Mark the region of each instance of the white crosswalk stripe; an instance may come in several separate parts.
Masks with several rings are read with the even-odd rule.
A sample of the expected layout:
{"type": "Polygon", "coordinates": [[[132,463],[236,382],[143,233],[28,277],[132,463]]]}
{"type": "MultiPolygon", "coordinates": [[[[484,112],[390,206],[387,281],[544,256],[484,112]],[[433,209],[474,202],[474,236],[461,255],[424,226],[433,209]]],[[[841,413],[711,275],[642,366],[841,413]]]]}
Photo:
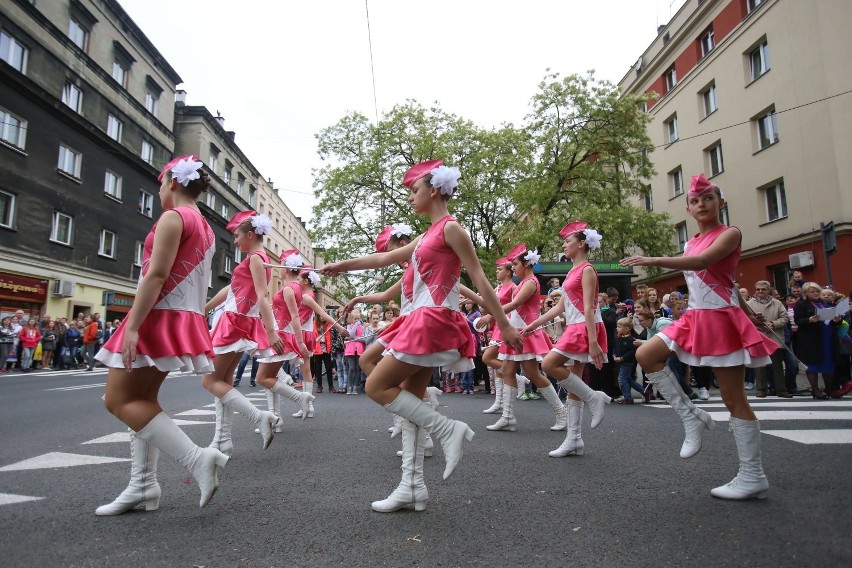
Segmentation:
{"type": "Polygon", "coordinates": [[[4,493],[0,493],[0,506],[5,505],[28,502],[32,501],[36,501],[44,499],[44,497],[37,497],[4,493]]]}

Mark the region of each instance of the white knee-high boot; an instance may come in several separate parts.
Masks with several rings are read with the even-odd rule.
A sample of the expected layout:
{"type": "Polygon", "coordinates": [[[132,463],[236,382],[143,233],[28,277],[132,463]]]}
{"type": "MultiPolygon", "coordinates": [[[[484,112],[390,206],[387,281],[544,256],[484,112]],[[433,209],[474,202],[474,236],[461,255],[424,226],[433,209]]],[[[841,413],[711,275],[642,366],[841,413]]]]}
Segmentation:
{"type": "MultiPolygon", "coordinates": [[[[425,403],[429,404],[433,410],[437,410],[439,407],[437,396],[443,392],[436,387],[427,387],[427,397],[423,399],[425,403]]],[[[424,430],[424,457],[433,457],[434,443],[429,433],[424,430]]],[[[391,428],[392,432],[392,438],[396,437],[401,431],[404,419],[394,414],[394,427],[391,428]]],[[[398,457],[403,457],[403,451],[401,450],[396,453],[398,457]]]]}
{"type": "MultiPolygon", "coordinates": [[[[526,392],[527,384],[529,381],[527,378],[521,375],[516,375],[517,386],[515,394],[516,398],[518,398],[526,392]]],[[[505,395],[504,397],[504,403],[505,401],[505,395]]]]}
{"type": "Polygon", "coordinates": [[[495,387],[495,400],[491,407],[490,407],[482,412],[486,414],[495,414],[501,412],[503,405],[503,381],[502,376],[496,375],[494,379],[495,387]]]}
{"type": "Polygon", "coordinates": [[[514,406],[518,389],[503,383],[503,406],[501,416],[495,424],[485,427],[491,431],[516,431],[516,421],[514,413],[514,406]]]}
{"type": "Polygon", "coordinates": [[[707,412],[696,407],[694,403],[687,397],[678,383],[674,373],[666,366],[663,370],[647,374],[648,381],[656,386],[658,391],[664,396],[666,400],[681,418],[685,431],[685,437],[679,456],[685,459],[694,456],[701,450],[703,433],[714,428],[715,423],[707,412]]]}
{"type": "Polygon", "coordinates": [[[267,449],[274,437],[275,432],[275,428],[281,420],[272,413],[267,411],[263,411],[254,406],[248,399],[235,389],[231,389],[222,399],[223,404],[231,407],[254,423],[259,426],[263,440],[263,449],[267,449]]]}
{"type": "Polygon", "coordinates": [[[589,408],[592,416],[591,423],[591,428],[596,428],[603,421],[605,405],[611,403],[611,398],[603,392],[594,390],[584,383],[580,377],[573,373],[570,373],[568,378],[557,383],[568,392],[574,394],[584,401],[589,408]]]}
{"type": "Polygon", "coordinates": [[[293,401],[299,405],[301,411],[305,411],[297,416],[304,418],[307,418],[309,413],[309,404],[315,397],[307,391],[300,391],[283,381],[279,380],[274,384],[272,389],[275,393],[283,396],[293,401]]]}
{"type": "MultiPolygon", "coordinates": [[[[275,416],[280,418],[280,401],[281,395],[269,389],[264,389],[267,402],[267,410],[275,415],[275,416]]],[[[280,421],[274,428],[275,433],[283,433],[283,421],[280,421]]],[[[260,434],[261,432],[259,428],[255,429],[255,434],[260,434]]]]}
{"type": "Polygon", "coordinates": [[[581,437],[582,421],[584,402],[571,399],[568,399],[565,404],[567,413],[567,430],[565,439],[559,448],[548,453],[552,457],[563,457],[571,455],[583,455],[584,449],[584,443],[581,437]]]}
{"type": "Polygon", "coordinates": [[[399,415],[424,429],[438,439],[442,446],[446,462],[443,478],[447,479],[452,473],[463,456],[463,442],[473,440],[474,433],[465,422],[449,419],[437,412],[410,392],[402,390],[396,399],[385,406],[386,410],[399,415]]]}
{"type": "Polygon", "coordinates": [[[737,476],[729,483],[711,490],[711,495],[718,498],[734,500],[742,500],[754,498],[764,499],[769,489],[769,485],[762,468],[762,463],[760,445],[760,428],[758,420],[750,421],[731,417],[729,427],[734,433],[739,460],[739,470],[737,476]]]}
{"type": "Polygon", "coordinates": [[[145,511],[153,511],[158,509],[161,492],[156,476],[159,451],[157,447],[140,438],[131,429],[130,436],[131,470],[130,475],[130,481],[127,487],[112,503],[98,507],[95,512],[99,516],[115,515],[123,513],[136,507],[141,504],[145,506],[145,511]]]}
{"type": "Polygon", "coordinates": [[[146,426],[136,433],[137,437],[148,442],[175,459],[190,471],[197,482],[201,492],[200,507],[206,506],[218,488],[217,468],[225,466],[230,458],[214,448],[199,448],[166,414],[161,412],[150,421],[146,426]]]}
{"type": "Polygon", "coordinates": [[[402,420],[402,440],[403,444],[401,469],[402,473],[401,481],[395,490],[386,499],[373,502],[371,506],[374,511],[381,512],[392,512],[408,506],[414,505],[415,511],[423,511],[429,498],[423,475],[423,466],[426,434],[424,429],[407,420],[402,420]]]}
{"type": "Polygon", "coordinates": [[[303,395],[307,395],[307,409],[304,404],[301,404],[302,408],[291,416],[304,419],[306,418],[314,418],[314,409],[312,401],[316,399],[313,395],[314,382],[303,381],[303,395]]]}
{"type": "Polygon", "coordinates": [[[560,399],[555,389],[551,384],[544,388],[539,388],[538,390],[551,406],[556,416],[556,423],[549,429],[553,431],[561,431],[567,429],[567,409],[560,399]]]}
{"type": "Polygon", "coordinates": [[[215,426],[214,437],[209,447],[214,448],[231,457],[233,453],[234,447],[232,439],[232,434],[233,408],[223,404],[219,398],[215,398],[216,425],[215,426]]]}

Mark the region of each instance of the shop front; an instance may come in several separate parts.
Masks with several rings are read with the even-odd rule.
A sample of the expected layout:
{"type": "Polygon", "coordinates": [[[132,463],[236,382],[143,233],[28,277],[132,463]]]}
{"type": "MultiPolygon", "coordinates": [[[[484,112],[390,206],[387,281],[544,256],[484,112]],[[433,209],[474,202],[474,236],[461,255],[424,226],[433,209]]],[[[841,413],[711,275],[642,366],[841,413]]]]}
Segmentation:
{"type": "Polygon", "coordinates": [[[12,316],[19,310],[24,311],[24,320],[34,317],[38,318],[42,315],[45,304],[47,300],[49,284],[47,280],[0,272],[0,317],[12,316]]]}
{"type": "Polygon", "coordinates": [[[105,308],[105,319],[108,321],[123,320],[132,307],[135,296],[111,291],[104,291],[102,304],[105,308]]]}

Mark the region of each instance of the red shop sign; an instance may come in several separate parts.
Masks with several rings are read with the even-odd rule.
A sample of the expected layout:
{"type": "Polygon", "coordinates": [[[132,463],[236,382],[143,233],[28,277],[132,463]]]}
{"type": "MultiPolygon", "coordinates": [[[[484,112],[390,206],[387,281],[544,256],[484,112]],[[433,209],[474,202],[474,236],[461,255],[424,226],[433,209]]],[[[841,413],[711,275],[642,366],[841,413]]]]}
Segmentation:
{"type": "Polygon", "coordinates": [[[0,273],[0,298],[11,300],[28,301],[38,303],[43,303],[46,301],[48,288],[48,281],[42,280],[4,273],[0,273]]]}

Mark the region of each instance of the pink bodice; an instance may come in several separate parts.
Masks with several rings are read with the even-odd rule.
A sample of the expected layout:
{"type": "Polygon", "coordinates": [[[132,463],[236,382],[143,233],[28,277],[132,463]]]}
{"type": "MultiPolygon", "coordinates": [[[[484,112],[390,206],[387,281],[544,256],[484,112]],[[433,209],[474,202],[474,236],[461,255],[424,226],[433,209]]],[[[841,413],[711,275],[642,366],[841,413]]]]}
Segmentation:
{"type": "MultiPolygon", "coordinates": [[[[586,322],[584,313],[585,307],[583,298],[582,277],[583,272],[586,266],[592,265],[587,261],[571,268],[563,283],[565,315],[566,325],[586,322]]],[[[597,302],[597,284],[594,291],[594,323],[602,322],[602,317],[600,309],[597,302]]],[[[597,274],[595,271],[597,281],[597,274]]]]}
{"type": "Polygon", "coordinates": [[[503,305],[510,303],[513,297],[513,294],[516,287],[512,281],[507,283],[502,283],[498,285],[495,291],[497,295],[499,303],[503,305]]]}
{"type": "Polygon", "coordinates": [[[511,298],[515,298],[527,281],[532,281],[535,285],[535,292],[511,313],[509,318],[512,325],[518,329],[522,329],[537,319],[540,314],[540,284],[535,276],[532,275],[523,279],[511,292],[511,298]]]}
{"type": "MultiPolygon", "coordinates": [[[[251,317],[260,317],[258,300],[249,264],[251,258],[255,255],[259,256],[264,263],[270,263],[269,258],[264,251],[260,250],[249,254],[233,271],[230,287],[223,308],[224,312],[233,312],[251,317]]],[[[268,267],[265,271],[267,285],[270,279],[271,271],[268,267]]]]}
{"type": "Polygon", "coordinates": [[[445,308],[459,312],[459,281],[461,269],[461,261],[455,253],[446,243],[444,237],[444,228],[447,222],[456,220],[452,216],[448,215],[435,223],[423,234],[415,248],[411,258],[412,276],[412,311],[422,308],[445,308]]]}
{"type": "MultiPolygon", "coordinates": [[[[314,331],[314,310],[308,305],[302,302],[300,297],[299,319],[302,326],[302,331],[314,331]]],[[[315,294],[311,289],[302,293],[314,300],[316,298],[315,294]]]]}
{"type": "MultiPolygon", "coordinates": [[[[696,271],[683,271],[689,291],[688,309],[696,309],[700,310],[733,307],[739,307],[739,300],[734,283],[735,279],[735,271],[741,255],[741,243],[730,254],[704,269],[696,271]]],[[[696,235],[686,243],[683,256],[695,256],[706,250],[729,226],[722,225],[703,235],[696,235]]]]}
{"type": "Polygon", "coordinates": [[[404,272],[401,283],[401,297],[400,316],[407,315],[412,309],[414,271],[411,263],[405,262],[404,272]]]}
{"type": "MultiPolygon", "coordinates": [[[[215,235],[202,215],[192,207],[185,206],[172,209],[180,215],[184,225],[177,254],[155,304],[152,309],[159,310],[182,310],[203,314],[205,305],[213,255],[215,251],[215,235]]],[[[140,281],[148,273],[157,224],[156,222],[144,240],[143,260],[140,275],[140,281]]]]}
{"type": "Polygon", "coordinates": [[[297,281],[290,282],[283,286],[273,297],[273,313],[276,324],[280,331],[285,331],[289,333],[293,333],[291,322],[291,318],[289,310],[284,299],[284,293],[285,289],[290,289],[294,294],[297,308],[301,310],[302,304],[302,290],[301,286],[297,281]]]}

